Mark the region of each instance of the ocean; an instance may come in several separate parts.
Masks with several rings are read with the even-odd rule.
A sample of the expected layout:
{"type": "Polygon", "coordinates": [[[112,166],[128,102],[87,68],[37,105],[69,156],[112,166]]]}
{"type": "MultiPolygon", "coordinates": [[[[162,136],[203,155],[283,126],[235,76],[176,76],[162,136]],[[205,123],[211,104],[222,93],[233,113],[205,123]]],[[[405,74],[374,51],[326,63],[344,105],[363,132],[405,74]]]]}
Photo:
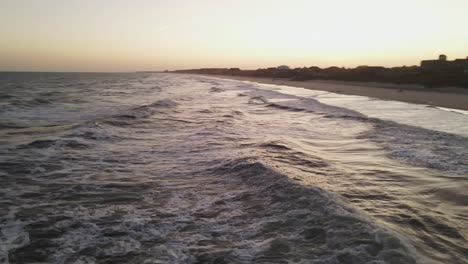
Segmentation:
{"type": "Polygon", "coordinates": [[[468,263],[468,114],[464,111],[288,87],[181,74],[147,73],[0,73],[0,263],[383,263],[468,263]]]}

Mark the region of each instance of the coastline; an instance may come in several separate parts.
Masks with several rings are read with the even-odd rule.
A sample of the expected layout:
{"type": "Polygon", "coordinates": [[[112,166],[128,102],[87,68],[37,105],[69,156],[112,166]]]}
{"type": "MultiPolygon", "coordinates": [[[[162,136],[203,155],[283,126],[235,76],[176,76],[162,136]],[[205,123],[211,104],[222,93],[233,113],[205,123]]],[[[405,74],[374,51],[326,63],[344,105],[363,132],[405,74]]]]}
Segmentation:
{"type": "Polygon", "coordinates": [[[210,75],[202,74],[205,76],[226,79],[255,82],[265,84],[282,85],[329,92],[351,95],[356,95],[363,96],[385,100],[390,100],[448,108],[463,110],[468,111],[468,89],[455,87],[437,88],[431,88],[431,89],[416,85],[405,85],[381,83],[350,82],[340,81],[317,80],[303,81],[293,81],[286,79],[277,79],[257,77],[251,77],[228,75],[210,75]]]}

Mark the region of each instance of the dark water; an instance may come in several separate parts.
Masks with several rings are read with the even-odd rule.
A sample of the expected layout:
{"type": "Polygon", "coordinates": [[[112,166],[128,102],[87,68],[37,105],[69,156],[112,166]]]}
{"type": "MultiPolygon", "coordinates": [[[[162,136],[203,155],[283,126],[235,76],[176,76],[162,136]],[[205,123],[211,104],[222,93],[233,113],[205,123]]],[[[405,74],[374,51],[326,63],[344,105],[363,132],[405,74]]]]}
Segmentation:
{"type": "MultiPolygon", "coordinates": [[[[363,113],[320,103],[312,98],[282,93],[260,85],[196,76],[160,74],[53,74],[1,73],[0,78],[0,263],[396,263],[468,263],[468,210],[468,143],[463,126],[439,131],[367,115],[363,113]]],[[[465,117],[453,112],[453,121],[465,117]]],[[[445,125],[444,120],[433,120],[445,125]]]]}

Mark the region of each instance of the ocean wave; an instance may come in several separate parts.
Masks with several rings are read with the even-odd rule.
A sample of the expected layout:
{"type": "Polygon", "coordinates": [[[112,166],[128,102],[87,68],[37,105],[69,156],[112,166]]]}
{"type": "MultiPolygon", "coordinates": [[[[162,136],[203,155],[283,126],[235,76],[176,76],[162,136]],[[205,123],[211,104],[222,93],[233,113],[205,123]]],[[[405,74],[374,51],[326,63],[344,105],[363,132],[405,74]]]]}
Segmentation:
{"type": "Polygon", "coordinates": [[[90,145],[76,140],[50,140],[45,139],[41,140],[36,140],[32,142],[19,146],[20,149],[44,149],[54,147],[62,147],[76,149],[85,149],[90,147],[90,145]]]}
{"type": "Polygon", "coordinates": [[[374,221],[343,202],[341,198],[318,187],[300,185],[292,179],[293,175],[285,176],[255,158],[246,157],[232,160],[214,168],[209,172],[224,175],[233,185],[239,185],[239,190],[245,190],[225,202],[238,202],[246,204],[250,222],[255,222],[257,231],[252,236],[264,241],[267,239],[267,243],[257,247],[252,262],[275,262],[278,258],[299,260],[313,256],[316,263],[330,263],[346,261],[350,263],[366,263],[382,261],[386,263],[416,263],[415,255],[402,240],[390,232],[374,225],[374,221]]]}
{"type": "Polygon", "coordinates": [[[275,141],[271,141],[269,142],[263,143],[259,145],[259,147],[271,149],[282,150],[287,151],[291,151],[292,149],[292,148],[281,142],[275,141]]]}
{"type": "Polygon", "coordinates": [[[0,120],[0,129],[20,129],[29,127],[25,124],[24,125],[18,124],[14,122],[1,122],[0,120]]]}
{"type": "Polygon", "coordinates": [[[177,106],[179,104],[173,100],[169,99],[161,99],[163,100],[159,100],[149,105],[150,107],[161,108],[172,108],[177,106]]]}
{"type": "Polygon", "coordinates": [[[286,142],[282,141],[269,141],[263,143],[247,146],[248,148],[255,149],[256,151],[264,149],[268,152],[265,155],[265,157],[269,158],[273,161],[277,161],[290,166],[298,166],[306,170],[310,170],[320,168],[328,167],[330,164],[324,160],[316,156],[309,154],[303,152],[299,150],[297,146],[290,145],[286,142]]]}
{"type": "Polygon", "coordinates": [[[224,92],[225,90],[221,88],[217,87],[212,87],[211,89],[210,87],[210,92],[219,93],[220,92],[224,92]]]}
{"type": "MultiPolygon", "coordinates": [[[[468,174],[468,141],[466,137],[447,133],[430,130],[420,127],[406,125],[376,118],[371,118],[355,111],[334,106],[330,106],[309,98],[298,98],[288,95],[284,97],[291,99],[267,104],[268,107],[272,107],[283,110],[294,111],[307,111],[319,114],[326,118],[350,119],[369,124],[374,128],[367,132],[360,135],[359,138],[368,138],[384,147],[389,157],[415,165],[445,171],[453,172],[459,174],[468,174]]],[[[254,92],[253,95],[257,96],[263,92],[254,92]]],[[[270,90],[267,94],[273,93],[270,90]]]]}
{"type": "Polygon", "coordinates": [[[52,100],[48,99],[36,98],[32,98],[34,99],[28,99],[30,100],[24,99],[18,100],[14,100],[10,102],[10,105],[22,107],[32,107],[51,104],[54,102],[52,100]]]}
{"type": "Polygon", "coordinates": [[[267,104],[268,102],[268,100],[263,96],[254,96],[250,98],[248,102],[250,103],[248,104],[267,104]]]}
{"type": "Polygon", "coordinates": [[[163,99],[152,103],[148,105],[139,106],[125,111],[125,113],[119,114],[102,119],[101,118],[101,122],[111,125],[116,126],[130,126],[135,124],[135,122],[142,122],[134,120],[140,119],[147,118],[164,109],[171,109],[177,107],[178,103],[172,100],[168,99],[163,99]]]}
{"type": "Polygon", "coordinates": [[[293,107],[285,105],[273,103],[271,103],[267,105],[267,107],[271,107],[279,109],[289,110],[294,111],[304,111],[306,110],[301,108],[295,107],[293,107]]]}
{"type": "Polygon", "coordinates": [[[422,128],[399,124],[389,121],[384,121],[376,119],[371,119],[374,125],[374,129],[362,135],[384,147],[390,157],[415,165],[443,171],[446,171],[458,174],[468,174],[468,139],[461,136],[446,133],[433,131],[422,128]]]}
{"type": "Polygon", "coordinates": [[[250,97],[249,103],[264,104],[269,107],[285,110],[294,111],[300,111],[311,112],[331,117],[340,117],[361,118],[365,118],[365,116],[355,111],[339,107],[324,104],[314,99],[310,98],[303,98],[291,95],[282,94],[274,91],[264,90],[258,89],[260,90],[253,90],[248,94],[250,97]]]}

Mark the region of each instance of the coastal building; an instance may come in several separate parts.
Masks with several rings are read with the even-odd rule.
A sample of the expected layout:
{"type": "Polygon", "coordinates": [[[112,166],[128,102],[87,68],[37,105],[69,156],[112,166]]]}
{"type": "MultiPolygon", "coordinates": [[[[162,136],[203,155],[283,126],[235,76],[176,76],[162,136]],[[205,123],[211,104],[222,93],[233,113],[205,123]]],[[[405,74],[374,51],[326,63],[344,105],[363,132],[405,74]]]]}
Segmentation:
{"type": "Polygon", "coordinates": [[[421,66],[422,70],[434,72],[435,71],[462,71],[467,74],[468,70],[468,57],[464,59],[456,59],[452,61],[447,60],[447,56],[442,54],[443,55],[439,55],[439,59],[435,60],[425,60],[421,61],[421,66]]]}
{"type": "Polygon", "coordinates": [[[450,66],[454,66],[447,61],[447,56],[442,54],[443,55],[439,55],[439,58],[436,60],[425,60],[421,61],[421,67],[423,70],[430,71],[435,71],[446,70],[450,68],[450,66]]]}
{"type": "Polygon", "coordinates": [[[468,56],[464,59],[458,59],[454,60],[454,62],[458,67],[462,68],[465,75],[468,75],[468,56]]]}

